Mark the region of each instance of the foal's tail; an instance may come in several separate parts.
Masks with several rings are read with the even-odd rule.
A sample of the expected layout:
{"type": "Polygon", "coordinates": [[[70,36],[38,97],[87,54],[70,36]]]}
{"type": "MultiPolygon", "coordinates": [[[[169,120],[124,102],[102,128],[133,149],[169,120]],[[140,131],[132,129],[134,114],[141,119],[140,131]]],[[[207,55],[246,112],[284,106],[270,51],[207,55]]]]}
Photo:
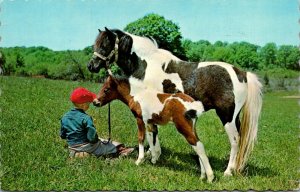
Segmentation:
{"type": "Polygon", "coordinates": [[[259,116],[261,111],[262,103],[262,91],[261,93],[262,86],[257,77],[253,73],[247,72],[247,80],[248,84],[247,97],[243,109],[243,116],[241,121],[240,134],[240,144],[236,162],[237,168],[237,172],[240,173],[243,169],[251,151],[253,149],[257,134],[259,116]]]}

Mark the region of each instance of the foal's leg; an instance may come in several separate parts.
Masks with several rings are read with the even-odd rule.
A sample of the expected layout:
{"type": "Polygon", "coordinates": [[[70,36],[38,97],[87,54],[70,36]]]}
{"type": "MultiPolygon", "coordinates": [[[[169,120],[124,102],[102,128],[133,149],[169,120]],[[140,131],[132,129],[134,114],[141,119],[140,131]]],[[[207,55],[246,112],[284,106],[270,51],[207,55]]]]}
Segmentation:
{"type": "Polygon", "coordinates": [[[194,129],[193,128],[193,123],[191,122],[189,122],[183,117],[179,119],[174,121],[175,124],[178,131],[185,137],[188,142],[192,147],[195,151],[199,157],[199,160],[201,168],[201,178],[202,180],[205,176],[204,174],[206,173],[207,178],[208,182],[212,182],[214,178],[214,175],[207,156],[205,152],[204,145],[199,140],[194,129]]]}
{"type": "Polygon", "coordinates": [[[157,125],[153,124],[148,124],[147,127],[147,139],[150,147],[149,151],[151,152],[151,157],[152,155],[151,161],[154,165],[155,164],[159,158],[159,157],[161,154],[161,149],[158,137],[158,134],[157,125]]]}
{"type": "Polygon", "coordinates": [[[206,174],[205,170],[204,165],[201,160],[199,157],[199,159],[201,170],[201,174],[200,179],[203,180],[206,178],[206,174]]]}
{"type": "Polygon", "coordinates": [[[144,148],[145,132],[145,125],[142,119],[140,118],[136,118],[138,127],[138,135],[139,151],[138,158],[135,163],[137,164],[135,165],[138,165],[144,161],[144,148]]]}
{"type": "Polygon", "coordinates": [[[201,179],[203,179],[205,177],[202,172],[203,170],[205,174],[206,172],[208,182],[212,182],[214,178],[214,175],[211,167],[207,156],[205,152],[204,146],[202,142],[199,141],[195,144],[197,145],[192,145],[193,148],[197,154],[198,154],[201,167],[201,179]]]}

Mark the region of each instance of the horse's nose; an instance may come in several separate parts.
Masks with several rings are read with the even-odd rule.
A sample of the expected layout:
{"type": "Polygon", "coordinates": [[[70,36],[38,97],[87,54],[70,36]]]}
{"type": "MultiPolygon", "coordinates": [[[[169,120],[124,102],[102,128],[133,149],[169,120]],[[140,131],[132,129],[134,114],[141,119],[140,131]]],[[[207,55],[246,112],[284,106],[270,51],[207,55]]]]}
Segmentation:
{"type": "Polygon", "coordinates": [[[93,105],[97,107],[100,107],[101,106],[101,102],[97,99],[94,99],[93,101],[93,105]]]}

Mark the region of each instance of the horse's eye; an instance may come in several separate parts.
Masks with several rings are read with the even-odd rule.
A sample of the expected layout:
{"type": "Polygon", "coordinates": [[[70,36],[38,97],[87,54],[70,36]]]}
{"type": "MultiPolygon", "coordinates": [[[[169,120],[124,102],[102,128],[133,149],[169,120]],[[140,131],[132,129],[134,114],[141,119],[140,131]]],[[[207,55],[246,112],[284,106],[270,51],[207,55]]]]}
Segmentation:
{"type": "Polygon", "coordinates": [[[106,94],[111,90],[108,88],[106,88],[104,91],[105,95],[106,94]]]}

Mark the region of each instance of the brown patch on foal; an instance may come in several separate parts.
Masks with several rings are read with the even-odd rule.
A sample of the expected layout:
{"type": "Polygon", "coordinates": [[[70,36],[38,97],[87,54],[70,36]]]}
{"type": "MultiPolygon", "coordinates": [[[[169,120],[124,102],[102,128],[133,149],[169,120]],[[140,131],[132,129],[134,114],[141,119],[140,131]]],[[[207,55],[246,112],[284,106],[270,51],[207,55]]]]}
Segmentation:
{"type": "Polygon", "coordinates": [[[158,114],[154,113],[153,115],[152,113],[152,118],[148,120],[148,123],[162,125],[164,125],[171,121],[173,121],[177,129],[186,139],[191,145],[196,145],[197,141],[199,141],[196,132],[193,127],[193,122],[191,119],[187,119],[185,115],[186,111],[187,112],[185,107],[184,106],[177,98],[179,98],[187,102],[193,102],[194,100],[193,98],[185,94],[181,93],[176,93],[178,94],[157,94],[157,96],[161,103],[164,103],[164,107],[162,111],[158,114]],[[171,96],[174,97],[166,101],[166,99],[170,98],[171,96]]]}

